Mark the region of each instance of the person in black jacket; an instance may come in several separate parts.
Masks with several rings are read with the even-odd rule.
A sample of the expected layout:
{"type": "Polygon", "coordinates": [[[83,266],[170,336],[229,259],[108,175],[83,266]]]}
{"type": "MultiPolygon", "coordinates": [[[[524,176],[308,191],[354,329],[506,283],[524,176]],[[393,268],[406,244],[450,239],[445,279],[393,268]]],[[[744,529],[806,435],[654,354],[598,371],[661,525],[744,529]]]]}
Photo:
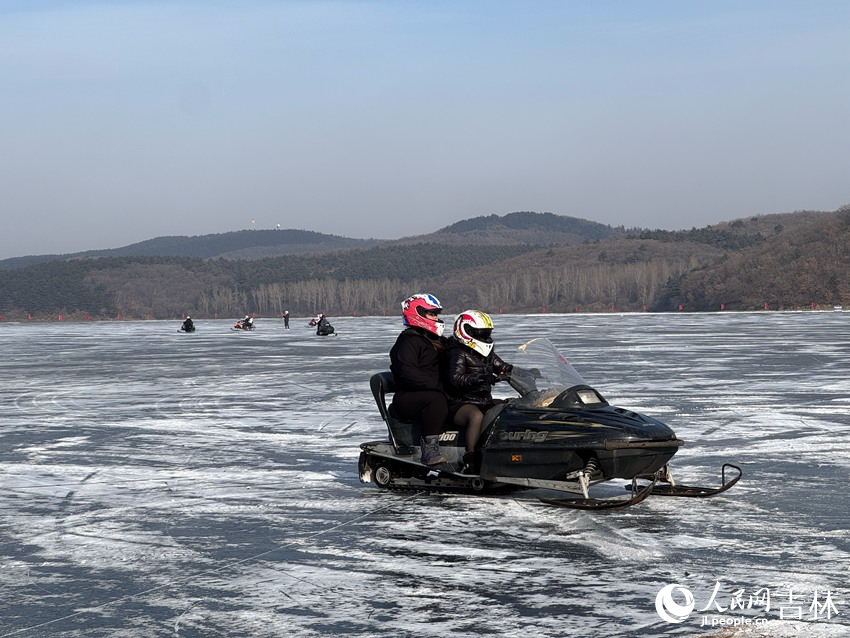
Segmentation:
{"type": "Polygon", "coordinates": [[[316,334],[320,336],[325,336],[333,334],[335,331],[334,327],[331,324],[324,313],[321,313],[317,320],[317,330],[316,334]]]}
{"type": "Polygon", "coordinates": [[[441,379],[445,349],[445,344],[441,337],[445,323],[438,317],[443,309],[438,299],[431,294],[415,294],[402,303],[404,325],[408,326],[398,337],[390,352],[391,369],[396,387],[391,405],[401,418],[420,422],[422,426],[421,453],[421,463],[428,465],[437,465],[448,461],[439,449],[439,436],[448,415],[448,402],[441,379]]]}
{"type": "Polygon", "coordinates": [[[491,388],[497,381],[509,379],[513,366],[503,361],[494,351],[494,343],[492,338],[493,322],[487,314],[478,310],[467,310],[457,316],[448,350],[447,392],[450,400],[450,414],[455,425],[465,426],[466,453],[463,460],[469,465],[474,465],[475,446],[480,435],[484,414],[498,402],[492,398],[491,388]]]}

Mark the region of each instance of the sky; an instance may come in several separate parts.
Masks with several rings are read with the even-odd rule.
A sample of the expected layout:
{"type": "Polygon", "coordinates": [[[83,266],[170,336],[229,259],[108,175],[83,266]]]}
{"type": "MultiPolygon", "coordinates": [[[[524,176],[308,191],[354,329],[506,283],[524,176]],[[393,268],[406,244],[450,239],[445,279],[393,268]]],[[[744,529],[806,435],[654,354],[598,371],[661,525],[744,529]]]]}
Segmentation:
{"type": "Polygon", "coordinates": [[[165,235],[200,235],[252,228],[295,228],[360,238],[392,238],[427,233],[474,216],[532,211],[574,216],[616,226],[674,229],[696,227],[765,213],[836,209],[850,202],[850,4],[843,0],[594,1],[504,0],[221,1],[5,0],[0,8],[0,258],[112,248],[165,235]]]}

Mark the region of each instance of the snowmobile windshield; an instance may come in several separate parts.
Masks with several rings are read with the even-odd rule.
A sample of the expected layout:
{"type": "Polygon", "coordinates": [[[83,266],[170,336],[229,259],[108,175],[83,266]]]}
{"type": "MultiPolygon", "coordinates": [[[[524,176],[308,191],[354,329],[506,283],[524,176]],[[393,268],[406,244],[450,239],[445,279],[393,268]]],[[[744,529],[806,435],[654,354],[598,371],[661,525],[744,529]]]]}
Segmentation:
{"type": "Polygon", "coordinates": [[[590,406],[606,404],[605,400],[588,384],[548,339],[539,338],[528,341],[520,346],[513,358],[512,385],[523,396],[514,400],[515,404],[530,407],[565,407],[569,404],[590,406]]]}

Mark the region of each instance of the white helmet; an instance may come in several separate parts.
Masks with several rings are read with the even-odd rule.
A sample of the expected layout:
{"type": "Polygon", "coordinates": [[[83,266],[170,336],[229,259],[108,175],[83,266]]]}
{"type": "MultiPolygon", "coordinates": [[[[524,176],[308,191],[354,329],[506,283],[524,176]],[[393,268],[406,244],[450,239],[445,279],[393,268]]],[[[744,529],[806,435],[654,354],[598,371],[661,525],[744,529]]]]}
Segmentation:
{"type": "Polygon", "coordinates": [[[492,350],[494,345],[491,336],[493,325],[491,318],[484,312],[477,310],[467,310],[458,315],[454,323],[454,337],[463,344],[486,357],[492,350]]]}

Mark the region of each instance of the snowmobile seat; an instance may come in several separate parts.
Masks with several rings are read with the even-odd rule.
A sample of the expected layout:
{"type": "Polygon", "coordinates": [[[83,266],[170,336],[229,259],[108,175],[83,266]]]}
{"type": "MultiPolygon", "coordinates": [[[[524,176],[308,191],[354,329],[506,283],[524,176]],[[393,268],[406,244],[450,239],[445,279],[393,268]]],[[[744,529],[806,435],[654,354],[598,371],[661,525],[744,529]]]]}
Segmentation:
{"type": "Polygon", "coordinates": [[[370,379],[370,387],[381,415],[387,425],[391,442],[401,454],[406,449],[418,445],[421,435],[421,424],[415,421],[404,420],[397,416],[391,404],[387,406],[386,395],[395,392],[395,384],[393,376],[389,370],[374,374],[370,379]]]}

